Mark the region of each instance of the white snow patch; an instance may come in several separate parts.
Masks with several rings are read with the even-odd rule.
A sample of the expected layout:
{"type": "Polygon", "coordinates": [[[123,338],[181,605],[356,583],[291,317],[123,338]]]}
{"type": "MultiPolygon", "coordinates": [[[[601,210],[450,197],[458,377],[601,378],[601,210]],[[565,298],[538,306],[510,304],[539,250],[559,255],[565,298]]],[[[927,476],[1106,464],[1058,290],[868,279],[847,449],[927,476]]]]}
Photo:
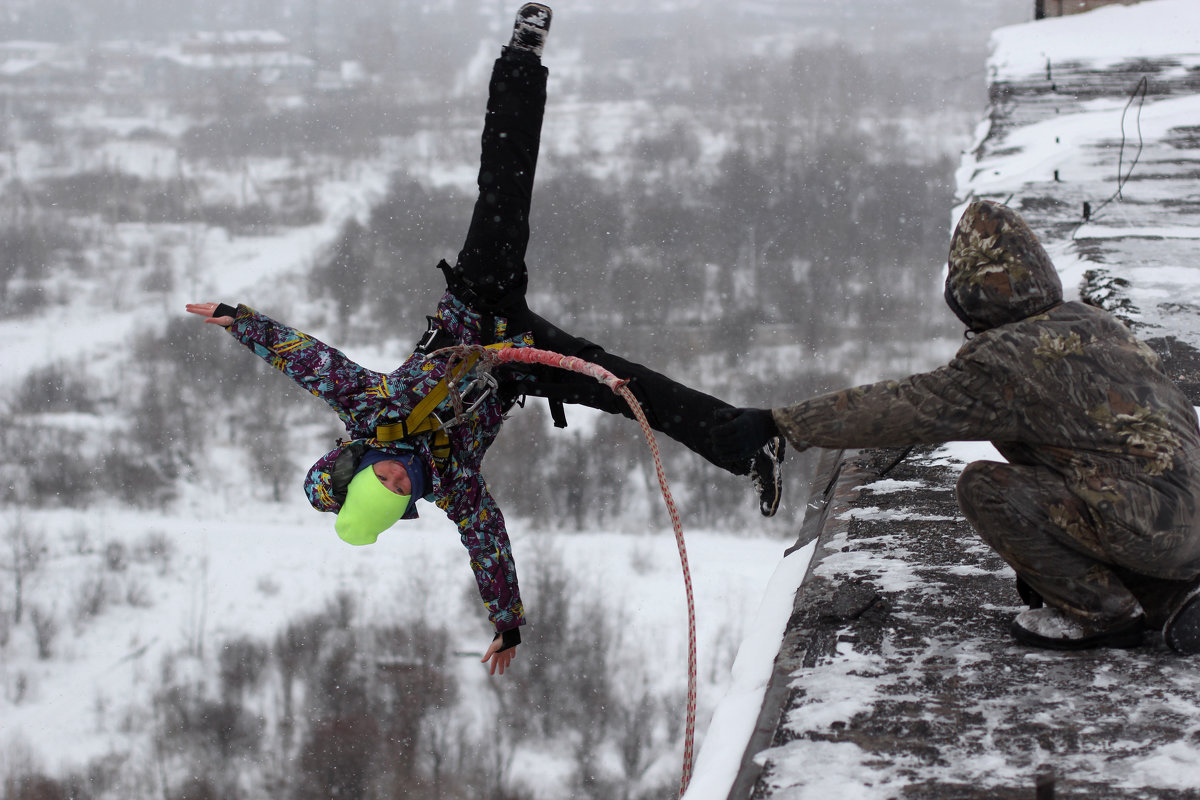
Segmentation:
{"type": "Polygon", "coordinates": [[[926,484],[920,481],[903,481],[891,479],[882,479],[866,484],[853,487],[854,491],[868,492],[882,494],[893,493],[903,491],[912,491],[926,488],[926,484]]]}
{"type": "Polygon", "coordinates": [[[725,800],[740,770],[742,755],[754,731],[782,638],[793,607],[794,596],[802,582],[816,545],[812,543],[790,554],[778,565],[767,586],[763,600],[743,641],[730,673],[730,682],[711,719],[704,742],[695,762],[693,776],[683,800],[725,800]]]}
{"type": "Polygon", "coordinates": [[[842,742],[813,741],[805,743],[803,748],[782,748],[765,751],[759,755],[759,759],[772,758],[773,772],[767,782],[777,790],[774,796],[791,800],[829,800],[833,798],[853,798],[857,800],[890,800],[899,796],[907,782],[896,775],[896,767],[891,764],[883,766],[867,752],[854,743],[842,742]]]}
{"type": "Polygon", "coordinates": [[[1103,64],[1115,64],[1132,59],[1161,57],[1164,53],[1193,55],[1200,62],[1200,15],[1194,0],[1154,0],[1130,6],[1113,5],[1082,14],[1040,20],[1036,22],[1000,28],[993,33],[991,44],[994,54],[992,63],[997,79],[1015,79],[1034,74],[1044,74],[1048,59],[1051,64],[1085,60],[1103,64]]]}
{"type": "Polygon", "coordinates": [[[885,509],[877,507],[852,508],[839,515],[837,519],[860,520],[915,521],[951,521],[958,518],[941,515],[922,514],[901,508],[893,509],[885,509]]]}

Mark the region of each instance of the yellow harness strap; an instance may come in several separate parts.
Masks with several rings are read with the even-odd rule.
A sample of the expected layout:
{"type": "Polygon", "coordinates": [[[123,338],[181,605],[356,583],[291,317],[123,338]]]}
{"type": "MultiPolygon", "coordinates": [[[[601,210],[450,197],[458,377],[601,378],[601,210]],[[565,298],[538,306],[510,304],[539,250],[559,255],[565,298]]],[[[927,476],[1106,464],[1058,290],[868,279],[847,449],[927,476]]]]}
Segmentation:
{"type": "MultiPolygon", "coordinates": [[[[422,433],[433,431],[432,451],[435,459],[441,461],[450,456],[450,443],[449,436],[441,426],[441,422],[432,413],[448,395],[451,380],[458,381],[472,369],[480,358],[480,354],[476,352],[470,354],[458,364],[454,374],[442,378],[416,406],[404,421],[377,426],[376,439],[381,442],[400,441],[422,433]]],[[[487,345],[487,349],[503,349],[511,346],[510,342],[487,345]]]]}

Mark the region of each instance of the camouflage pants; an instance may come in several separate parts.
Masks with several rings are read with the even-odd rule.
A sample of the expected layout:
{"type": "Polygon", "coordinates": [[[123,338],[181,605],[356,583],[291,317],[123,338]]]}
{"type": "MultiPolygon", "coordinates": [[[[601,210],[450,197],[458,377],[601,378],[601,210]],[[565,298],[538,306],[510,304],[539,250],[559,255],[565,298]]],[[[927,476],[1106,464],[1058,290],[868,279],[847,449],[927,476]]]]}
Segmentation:
{"type": "MultiPolygon", "coordinates": [[[[957,484],[956,493],[962,511],[977,533],[1050,605],[1102,623],[1124,619],[1142,607],[1150,624],[1157,628],[1194,582],[1158,579],[1139,572],[1136,564],[1115,565],[1104,550],[1094,516],[1084,503],[1068,491],[1060,475],[1042,467],[982,461],[966,466],[957,484]]],[[[1155,571],[1154,565],[1145,565],[1145,572],[1155,571]]]]}

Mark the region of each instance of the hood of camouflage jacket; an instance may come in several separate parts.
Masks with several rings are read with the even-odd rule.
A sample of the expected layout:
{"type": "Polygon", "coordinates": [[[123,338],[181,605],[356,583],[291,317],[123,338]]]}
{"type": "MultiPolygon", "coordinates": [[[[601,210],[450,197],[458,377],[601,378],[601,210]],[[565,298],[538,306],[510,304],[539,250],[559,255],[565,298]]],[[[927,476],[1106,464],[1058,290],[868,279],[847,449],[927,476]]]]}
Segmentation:
{"type": "Polygon", "coordinates": [[[952,238],[944,296],[951,309],[972,331],[979,332],[1041,313],[1062,302],[1062,286],[1054,265],[1034,233],[1017,213],[1006,206],[988,201],[973,201],[962,215],[952,238]]]}

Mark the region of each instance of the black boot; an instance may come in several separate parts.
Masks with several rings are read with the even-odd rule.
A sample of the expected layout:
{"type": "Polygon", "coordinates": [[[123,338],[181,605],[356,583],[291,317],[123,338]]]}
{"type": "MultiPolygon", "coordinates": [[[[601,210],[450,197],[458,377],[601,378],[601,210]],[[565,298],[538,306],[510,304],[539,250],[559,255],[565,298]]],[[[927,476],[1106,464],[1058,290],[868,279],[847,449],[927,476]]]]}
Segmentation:
{"type": "Polygon", "coordinates": [[[785,451],[785,440],[783,436],[775,436],[767,442],[761,450],[752,457],[750,474],[759,500],[761,514],[765,517],[772,517],[777,511],[782,496],[782,463],[785,451]]]}
{"type": "Polygon", "coordinates": [[[552,15],[551,9],[547,6],[539,3],[527,3],[518,10],[514,24],[512,36],[509,44],[509,48],[531,52],[540,59],[550,27],[552,15]]]}
{"type": "Polygon", "coordinates": [[[1016,588],[1019,596],[1024,603],[1031,609],[1038,609],[1044,607],[1044,602],[1041,594],[1031,587],[1023,578],[1018,575],[1016,579],[1016,588]]]}
{"type": "Polygon", "coordinates": [[[1190,591],[1168,619],[1163,628],[1163,635],[1165,643],[1179,654],[1192,655],[1200,653],[1200,586],[1190,591]]]}

